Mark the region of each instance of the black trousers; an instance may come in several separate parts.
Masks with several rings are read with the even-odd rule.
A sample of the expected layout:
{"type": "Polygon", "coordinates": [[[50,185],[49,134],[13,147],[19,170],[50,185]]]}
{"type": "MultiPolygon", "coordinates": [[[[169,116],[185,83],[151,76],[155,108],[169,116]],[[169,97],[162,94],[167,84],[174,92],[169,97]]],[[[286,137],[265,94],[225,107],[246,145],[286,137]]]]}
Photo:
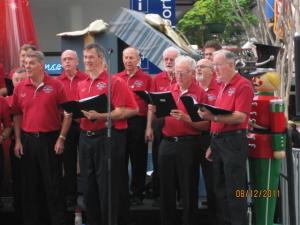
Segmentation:
{"type": "Polygon", "coordinates": [[[161,199],[161,225],[174,225],[181,224],[180,219],[176,218],[176,179],[178,178],[181,194],[183,206],[182,221],[182,225],[195,225],[197,222],[196,216],[198,207],[198,190],[199,174],[200,140],[187,140],[180,142],[173,142],[163,139],[159,149],[159,164],[161,199]]]}
{"type": "Polygon", "coordinates": [[[63,179],[64,193],[67,198],[71,198],[72,200],[76,200],[77,196],[77,153],[79,141],[80,130],[79,125],[78,123],[73,121],[68,132],[68,134],[65,141],[64,151],[62,155],[63,160],[63,164],[64,174],[63,179]]]}
{"type": "Polygon", "coordinates": [[[58,136],[59,132],[50,132],[37,136],[23,133],[22,138],[23,150],[24,154],[21,158],[22,193],[22,202],[23,224],[26,225],[39,225],[44,224],[59,225],[64,224],[64,217],[65,211],[64,202],[62,196],[62,162],[61,155],[56,155],[54,151],[54,146],[58,136]]]}
{"type": "Polygon", "coordinates": [[[89,225],[108,225],[108,219],[109,196],[108,187],[108,176],[111,175],[111,181],[110,185],[111,197],[110,201],[112,213],[112,223],[113,225],[117,224],[118,215],[120,215],[119,210],[126,203],[120,203],[121,195],[125,182],[122,180],[125,173],[125,151],[117,146],[124,146],[125,132],[113,130],[112,131],[112,137],[108,139],[105,132],[101,135],[93,136],[88,136],[82,132],[80,133],[79,150],[79,159],[83,188],[83,193],[86,209],[87,221],[89,225]],[[108,172],[108,162],[109,150],[111,155],[111,170],[108,172]]]}
{"type": "Polygon", "coordinates": [[[159,146],[161,142],[162,138],[162,128],[164,124],[164,122],[163,118],[162,118],[155,121],[154,120],[153,126],[154,136],[154,140],[152,146],[152,158],[153,168],[152,179],[153,193],[153,197],[159,197],[160,190],[159,177],[158,160],[159,150],[159,146]]]}
{"type": "Polygon", "coordinates": [[[127,141],[127,163],[129,158],[131,163],[132,172],[130,188],[133,196],[143,198],[143,193],[145,190],[145,183],[147,164],[147,147],[149,146],[145,142],[145,138],[144,138],[147,119],[145,116],[136,116],[129,119],[128,118],[127,141]]]}
{"type": "Polygon", "coordinates": [[[22,212],[21,209],[21,194],[22,190],[21,185],[21,159],[15,156],[14,151],[15,141],[16,140],[12,139],[10,144],[9,151],[11,163],[11,172],[12,182],[12,186],[14,201],[14,208],[16,217],[19,223],[21,223],[22,212]]]}
{"type": "Polygon", "coordinates": [[[248,142],[245,132],[241,133],[233,133],[212,137],[211,146],[213,153],[214,182],[216,197],[217,219],[218,225],[240,225],[247,224],[247,198],[239,198],[235,196],[235,190],[246,190],[246,161],[248,149],[248,142]]]}
{"type": "Polygon", "coordinates": [[[207,196],[207,202],[209,214],[210,222],[211,220],[212,225],[216,225],[216,200],[213,181],[214,177],[213,170],[213,162],[208,161],[205,157],[206,151],[210,145],[211,141],[210,133],[203,133],[200,137],[201,146],[200,151],[200,163],[204,179],[207,196]]]}

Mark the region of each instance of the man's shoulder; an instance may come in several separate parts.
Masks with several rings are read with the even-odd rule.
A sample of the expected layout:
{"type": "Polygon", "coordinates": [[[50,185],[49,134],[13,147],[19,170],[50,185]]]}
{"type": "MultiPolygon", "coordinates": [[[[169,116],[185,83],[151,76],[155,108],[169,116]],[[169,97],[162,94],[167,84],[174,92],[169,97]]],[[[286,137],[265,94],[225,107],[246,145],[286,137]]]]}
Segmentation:
{"type": "Polygon", "coordinates": [[[167,75],[165,71],[161,71],[161,72],[156,74],[152,76],[153,78],[153,80],[158,80],[166,77],[167,75]]]}
{"type": "Polygon", "coordinates": [[[120,77],[126,75],[126,71],[124,70],[122,71],[121,71],[113,75],[113,76],[111,77],[116,76],[120,77]]]}

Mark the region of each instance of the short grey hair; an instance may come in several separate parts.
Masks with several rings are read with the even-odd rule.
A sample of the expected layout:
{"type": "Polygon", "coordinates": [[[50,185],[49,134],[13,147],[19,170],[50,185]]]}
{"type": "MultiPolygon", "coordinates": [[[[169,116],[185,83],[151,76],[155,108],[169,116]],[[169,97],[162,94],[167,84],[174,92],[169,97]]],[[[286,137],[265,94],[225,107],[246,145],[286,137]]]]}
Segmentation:
{"type": "Polygon", "coordinates": [[[167,48],[163,51],[163,58],[165,58],[165,55],[169,52],[176,52],[178,57],[180,55],[180,51],[176,48],[172,46],[171,46],[167,48]]]}
{"type": "Polygon", "coordinates": [[[14,75],[15,73],[20,74],[26,72],[26,69],[24,68],[19,68],[15,70],[14,75]]]}
{"type": "Polygon", "coordinates": [[[181,64],[182,62],[186,62],[190,70],[195,70],[196,66],[196,61],[192,58],[189,56],[182,55],[178,56],[175,60],[175,67],[177,64],[181,64]]]}
{"type": "Polygon", "coordinates": [[[223,49],[219,50],[213,53],[214,58],[217,55],[223,55],[227,62],[229,62],[235,64],[236,58],[237,58],[236,54],[231,51],[223,49]]]}
{"type": "Polygon", "coordinates": [[[73,50],[69,49],[66,49],[68,50],[63,51],[61,55],[62,57],[63,54],[68,52],[73,54],[77,60],[79,59],[78,56],[77,52],[73,50]]]}
{"type": "Polygon", "coordinates": [[[107,64],[106,62],[106,58],[105,51],[103,47],[96,43],[92,43],[88,44],[84,47],[83,51],[88,50],[96,49],[95,50],[98,57],[102,57],[103,65],[107,64]]]}
{"type": "Polygon", "coordinates": [[[138,49],[137,49],[133,47],[128,47],[124,49],[122,53],[123,56],[124,54],[124,52],[130,49],[134,50],[135,53],[137,58],[140,59],[141,58],[141,54],[138,49]]]}
{"type": "Polygon", "coordinates": [[[27,52],[26,57],[32,58],[36,58],[40,63],[44,63],[45,59],[44,53],[40,51],[36,50],[32,50],[32,51],[27,52]]]}

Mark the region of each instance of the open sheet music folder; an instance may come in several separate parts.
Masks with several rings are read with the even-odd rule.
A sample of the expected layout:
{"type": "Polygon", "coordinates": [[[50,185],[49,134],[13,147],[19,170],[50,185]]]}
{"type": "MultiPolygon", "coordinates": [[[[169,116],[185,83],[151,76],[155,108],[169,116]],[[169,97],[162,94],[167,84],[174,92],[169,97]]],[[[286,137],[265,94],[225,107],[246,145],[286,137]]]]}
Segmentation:
{"type": "Polygon", "coordinates": [[[193,122],[201,121],[202,120],[197,111],[198,111],[199,108],[205,108],[215,115],[222,115],[231,114],[232,112],[232,111],[216,107],[215,106],[203,103],[197,103],[194,98],[193,98],[190,96],[181,96],[180,98],[184,105],[187,111],[193,122]]]}
{"type": "Polygon", "coordinates": [[[81,110],[89,111],[90,110],[94,110],[100,113],[108,112],[107,111],[107,97],[105,94],[101,94],[101,95],[94,96],[85,98],[78,101],[68,101],[61,104],[62,107],[66,112],[71,113],[73,114],[73,118],[80,118],[84,117],[83,112],[82,114],[81,110]]]}
{"type": "Polygon", "coordinates": [[[204,103],[200,104],[199,105],[200,109],[201,108],[203,107],[210,111],[212,114],[217,115],[226,115],[231,114],[234,112],[232,111],[221,108],[216,107],[212,105],[206,104],[202,104],[204,103]]]}
{"type": "Polygon", "coordinates": [[[138,91],[134,91],[136,95],[137,95],[143,99],[147,104],[152,104],[156,106],[156,112],[155,114],[157,118],[164,117],[169,115],[171,110],[173,109],[177,109],[177,106],[175,102],[171,93],[172,92],[156,92],[138,91]]]}
{"type": "Polygon", "coordinates": [[[181,96],[180,98],[184,105],[190,117],[193,122],[197,122],[202,120],[198,113],[199,105],[195,100],[195,99],[190,96],[181,96]]]}

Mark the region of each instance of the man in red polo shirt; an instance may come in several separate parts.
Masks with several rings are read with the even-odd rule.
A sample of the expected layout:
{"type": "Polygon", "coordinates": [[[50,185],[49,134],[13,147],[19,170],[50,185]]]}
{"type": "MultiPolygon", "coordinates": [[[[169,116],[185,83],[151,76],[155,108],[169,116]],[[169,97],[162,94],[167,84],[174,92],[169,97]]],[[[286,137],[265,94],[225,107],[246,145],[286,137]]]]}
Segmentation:
{"type": "MultiPolygon", "coordinates": [[[[13,203],[16,217],[17,217],[17,222],[21,224],[21,189],[21,175],[20,160],[14,153],[14,149],[15,143],[14,134],[13,132],[10,136],[10,142],[9,151],[11,163],[11,170],[12,186],[14,201],[13,203]]],[[[19,68],[15,70],[15,71],[12,75],[12,82],[14,87],[16,87],[20,82],[26,78],[26,69],[24,68],[19,68]]],[[[11,111],[13,96],[11,95],[5,98],[8,104],[10,113],[11,113],[11,111]]]]}
{"type": "Polygon", "coordinates": [[[223,48],[222,47],[218,41],[216,40],[208,40],[204,45],[203,49],[204,57],[204,58],[209,60],[212,61],[213,61],[213,54],[214,52],[219,50],[223,48]]]}
{"type": "Polygon", "coordinates": [[[24,44],[20,47],[19,54],[19,65],[14,68],[10,71],[8,76],[7,78],[5,77],[6,84],[7,88],[7,95],[12,95],[14,87],[11,81],[13,75],[16,70],[21,68],[25,68],[25,62],[26,54],[30,51],[32,51],[37,50],[36,46],[35,46],[31,44],[24,44]]]}
{"type": "MultiPolygon", "coordinates": [[[[134,94],[134,97],[139,107],[139,112],[137,116],[133,117],[128,120],[127,141],[127,147],[128,160],[130,157],[131,167],[131,182],[130,186],[131,192],[131,205],[141,205],[144,197],[143,193],[145,190],[145,183],[147,164],[147,145],[144,138],[147,120],[147,106],[143,99],[134,94]]],[[[132,92],[139,90],[150,91],[151,85],[151,77],[147,74],[142,71],[138,66],[140,62],[140,57],[138,52],[135,48],[129,47],[123,50],[123,62],[125,70],[117,74],[117,76],[121,77],[127,84],[129,88],[132,92]]]]}
{"type": "MultiPolygon", "coordinates": [[[[0,123],[1,127],[0,140],[0,186],[2,186],[3,179],[4,175],[4,171],[5,167],[4,168],[5,163],[4,162],[5,160],[3,146],[4,141],[9,137],[12,125],[11,119],[9,111],[9,107],[7,102],[4,97],[0,96],[0,123]]],[[[0,208],[2,208],[3,207],[3,203],[1,199],[0,200],[0,208]]],[[[0,193],[1,195],[1,191],[0,193]]]]}
{"type": "MultiPolygon", "coordinates": [[[[79,158],[82,182],[83,186],[83,195],[86,208],[87,222],[90,225],[104,225],[108,224],[108,207],[111,206],[112,217],[112,224],[117,224],[117,217],[121,214],[121,210],[129,211],[129,203],[120,201],[125,198],[122,194],[124,193],[124,189],[128,191],[128,183],[124,181],[127,176],[127,168],[125,164],[125,154],[127,118],[138,113],[138,107],[134,99],[132,94],[123,80],[116,76],[111,76],[111,95],[112,109],[111,113],[112,123],[111,137],[107,138],[107,128],[106,124],[108,113],[98,113],[94,110],[88,111],[83,111],[85,118],[81,118],[80,125],[81,132],[79,143],[79,158]],[[108,150],[111,154],[111,171],[107,171],[108,165],[108,150]],[[108,182],[108,172],[110,172],[111,180],[110,184],[108,182]],[[111,196],[111,205],[107,204],[111,196]],[[108,184],[111,188],[108,190],[108,184]],[[108,194],[111,190],[111,195],[108,194]],[[123,206],[128,208],[122,208],[123,206]]],[[[83,53],[85,71],[89,76],[78,84],[78,95],[79,99],[102,94],[108,94],[108,77],[107,68],[104,50],[98,45],[94,43],[85,46],[83,53]]]]}
{"type": "Polygon", "coordinates": [[[61,155],[64,148],[64,143],[71,121],[71,117],[66,115],[62,123],[60,104],[67,100],[63,85],[58,81],[48,75],[44,72],[44,56],[42,52],[38,51],[31,51],[27,53],[25,60],[25,66],[27,78],[18,85],[15,89],[13,97],[12,110],[14,114],[15,144],[15,152],[16,156],[21,158],[22,188],[22,201],[23,224],[30,224],[35,225],[42,224],[45,219],[53,225],[59,225],[63,223],[65,210],[61,191],[62,171],[61,155]]]}
{"type": "Polygon", "coordinates": [[[6,96],[7,94],[7,90],[5,82],[5,76],[3,66],[4,65],[0,63],[0,96],[6,96]]]}
{"type": "Polygon", "coordinates": [[[180,98],[185,95],[193,97],[199,103],[207,103],[207,97],[205,91],[197,85],[194,79],[196,62],[191,58],[187,56],[178,56],[175,61],[175,70],[176,84],[171,85],[168,89],[172,92],[173,97],[177,105],[178,109],[171,111],[170,116],[165,117],[165,122],[162,130],[163,138],[159,148],[159,164],[161,192],[161,225],[174,225],[179,224],[180,219],[176,219],[176,180],[178,179],[183,206],[183,225],[193,225],[197,224],[196,217],[196,213],[198,205],[198,188],[200,147],[201,149],[200,137],[201,131],[207,130],[210,124],[206,121],[192,122],[180,98]]]}
{"type": "Polygon", "coordinates": [[[213,62],[218,79],[222,82],[219,93],[215,102],[215,107],[223,108],[234,112],[228,115],[212,115],[209,111],[204,109],[198,112],[203,119],[212,121],[211,126],[212,137],[210,150],[208,149],[206,157],[210,159],[212,154],[214,178],[214,184],[216,193],[217,219],[217,224],[220,225],[228,224],[235,225],[247,224],[247,196],[244,198],[237,198],[234,194],[236,190],[246,190],[246,161],[248,149],[248,142],[246,134],[246,130],[248,126],[249,115],[254,94],[252,86],[250,82],[235,71],[235,54],[226,50],[220,50],[214,53],[213,62]]]}
{"type": "MultiPolygon", "coordinates": [[[[209,130],[202,132],[201,139],[202,147],[201,149],[200,162],[204,178],[207,196],[207,203],[210,217],[210,221],[215,221],[216,215],[216,210],[215,195],[213,183],[213,171],[212,162],[207,160],[205,157],[206,151],[210,145],[210,131],[209,130]]],[[[198,85],[204,89],[207,94],[208,98],[208,104],[214,105],[216,99],[219,91],[219,85],[215,79],[214,74],[213,63],[208,59],[202,59],[197,62],[196,69],[196,78],[198,85]]]]}
{"type": "MultiPolygon", "coordinates": [[[[80,132],[79,125],[78,121],[72,120],[72,122],[65,142],[65,146],[63,154],[64,182],[64,190],[66,197],[66,204],[68,210],[74,210],[77,203],[77,152],[80,132]]],[[[61,64],[64,71],[58,78],[63,84],[65,89],[68,101],[77,100],[77,87],[79,82],[87,78],[87,75],[83,73],[77,68],[79,61],[76,51],[70,50],[65,50],[61,56],[61,64]]]]}
{"type": "MultiPolygon", "coordinates": [[[[164,120],[163,118],[158,119],[153,121],[152,113],[148,112],[147,117],[147,125],[145,135],[145,141],[152,141],[152,160],[153,164],[152,183],[152,197],[154,200],[153,206],[159,206],[159,185],[158,162],[158,153],[159,145],[161,141],[161,132],[164,120]]],[[[153,77],[152,82],[151,88],[151,92],[160,92],[165,91],[168,87],[176,82],[174,71],[175,69],[175,60],[180,54],[177,48],[172,47],[168,47],[168,48],[164,50],[162,58],[164,67],[164,70],[153,77]]]]}

